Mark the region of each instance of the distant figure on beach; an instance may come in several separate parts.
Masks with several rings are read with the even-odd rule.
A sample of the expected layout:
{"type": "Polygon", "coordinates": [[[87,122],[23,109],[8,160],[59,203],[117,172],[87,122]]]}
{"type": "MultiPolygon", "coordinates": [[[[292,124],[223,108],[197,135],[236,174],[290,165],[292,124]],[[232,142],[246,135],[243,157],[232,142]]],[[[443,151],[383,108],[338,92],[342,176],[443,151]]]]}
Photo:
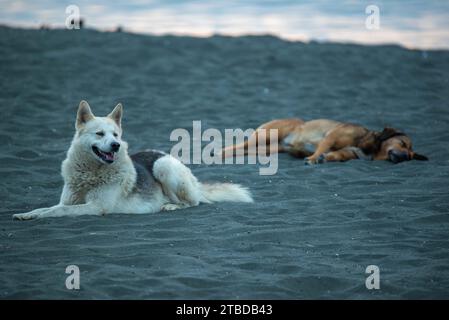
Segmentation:
{"type": "Polygon", "coordinates": [[[80,20],[71,19],[70,21],[70,25],[73,26],[77,26],[80,28],[73,28],[76,29],[83,29],[84,25],[84,19],[82,18],[78,19],[80,20]]]}

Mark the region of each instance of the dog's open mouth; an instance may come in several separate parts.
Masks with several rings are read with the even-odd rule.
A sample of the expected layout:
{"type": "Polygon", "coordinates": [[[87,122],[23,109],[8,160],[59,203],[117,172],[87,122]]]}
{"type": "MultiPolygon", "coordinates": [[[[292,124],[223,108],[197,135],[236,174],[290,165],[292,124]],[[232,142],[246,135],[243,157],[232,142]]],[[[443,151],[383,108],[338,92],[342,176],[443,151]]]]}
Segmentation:
{"type": "Polygon", "coordinates": [[[113,163],[115,159],[115,153],[113,152],[107,152],[101,151],[98,147],[94,146],[92,146],[92,149],[95,154],[102,160],[107,163],[113,163]]]}

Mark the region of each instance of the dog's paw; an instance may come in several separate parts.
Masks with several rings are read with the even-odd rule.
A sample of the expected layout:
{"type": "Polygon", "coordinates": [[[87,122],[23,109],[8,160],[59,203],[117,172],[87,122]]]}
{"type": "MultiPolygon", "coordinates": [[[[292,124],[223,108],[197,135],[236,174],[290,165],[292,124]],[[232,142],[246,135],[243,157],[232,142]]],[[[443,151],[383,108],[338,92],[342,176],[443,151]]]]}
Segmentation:
{"type": "Polygon", "coordinates": [[[312,158],[312,157],[305,158],[305,165],[310,165],[321,164],[326,162],[326,156],[323,154],[320,155],[320,156],[316,158],[312,158]]]}
{"type": "Polygon", "coordinates": [[[16,214],[13,215],[13,219],[18,220],[28,220],[35,219],[43,217],[48,213],[50,209],[48,208],[40,208],[26,213],[16,214]]]}
{"type": "Polygon", "coordinates": [[[29,213],[15,214],[13,215],[13,219],[15,220],[19,220],[23,221],[26,220],[30,220],[35,219],[39,217],[39,213],[33,212],[27,212],[29,213]]]}
{"type": "Polygon", "coordinates": [[[325,154],[322,154],[318,157],[317,162],[317,163],[321,164],[327,162],[325,154]]]}
{"type": "Polygon", "coordinates": [[[305,158],[304,160],[304,164],[307,165],[313,165],[317,163],[317,160],[312,158],[305,158]]]}
{"type": "Polygon", "coordinates": [[[163,205],[161,208],[162,211],[171,211],[176,210],[181,208],[183,207],[177,204],[168,203],[168,204],[163,205]]]}

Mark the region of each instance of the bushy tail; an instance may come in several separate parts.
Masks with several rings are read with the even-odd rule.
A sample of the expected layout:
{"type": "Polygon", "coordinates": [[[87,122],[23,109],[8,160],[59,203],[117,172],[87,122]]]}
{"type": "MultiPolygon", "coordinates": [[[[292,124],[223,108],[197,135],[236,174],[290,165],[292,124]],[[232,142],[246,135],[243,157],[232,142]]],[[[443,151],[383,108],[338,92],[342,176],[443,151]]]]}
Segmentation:
{"type": "Polygon", "coordinates": [[[201,183],[200,188],[202,195],[205,199],[204,203],[205,202],[253,202],[250,191],[246,188],[241,186],[242,185],[227,183],[215,183],[211,184],[205,183],[201,183]]]}

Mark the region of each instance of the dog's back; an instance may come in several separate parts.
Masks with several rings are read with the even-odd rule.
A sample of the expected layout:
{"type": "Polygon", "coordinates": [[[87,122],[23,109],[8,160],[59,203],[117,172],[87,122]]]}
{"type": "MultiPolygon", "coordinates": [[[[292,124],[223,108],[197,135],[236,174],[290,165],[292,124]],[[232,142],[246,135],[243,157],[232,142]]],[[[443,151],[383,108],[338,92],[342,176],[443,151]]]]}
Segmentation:
{"type": "Polygon", "coordinates": [[[152,194],[156,184],[157,184],[153,172],[153,167],[155,162],[162,157],[166,155],[164,152],[155,150],[147,150],[140,152],[136,153],[130,156],[137,175],[135,188],[136,187],[136,192],[143,194],[152,194]]]}

